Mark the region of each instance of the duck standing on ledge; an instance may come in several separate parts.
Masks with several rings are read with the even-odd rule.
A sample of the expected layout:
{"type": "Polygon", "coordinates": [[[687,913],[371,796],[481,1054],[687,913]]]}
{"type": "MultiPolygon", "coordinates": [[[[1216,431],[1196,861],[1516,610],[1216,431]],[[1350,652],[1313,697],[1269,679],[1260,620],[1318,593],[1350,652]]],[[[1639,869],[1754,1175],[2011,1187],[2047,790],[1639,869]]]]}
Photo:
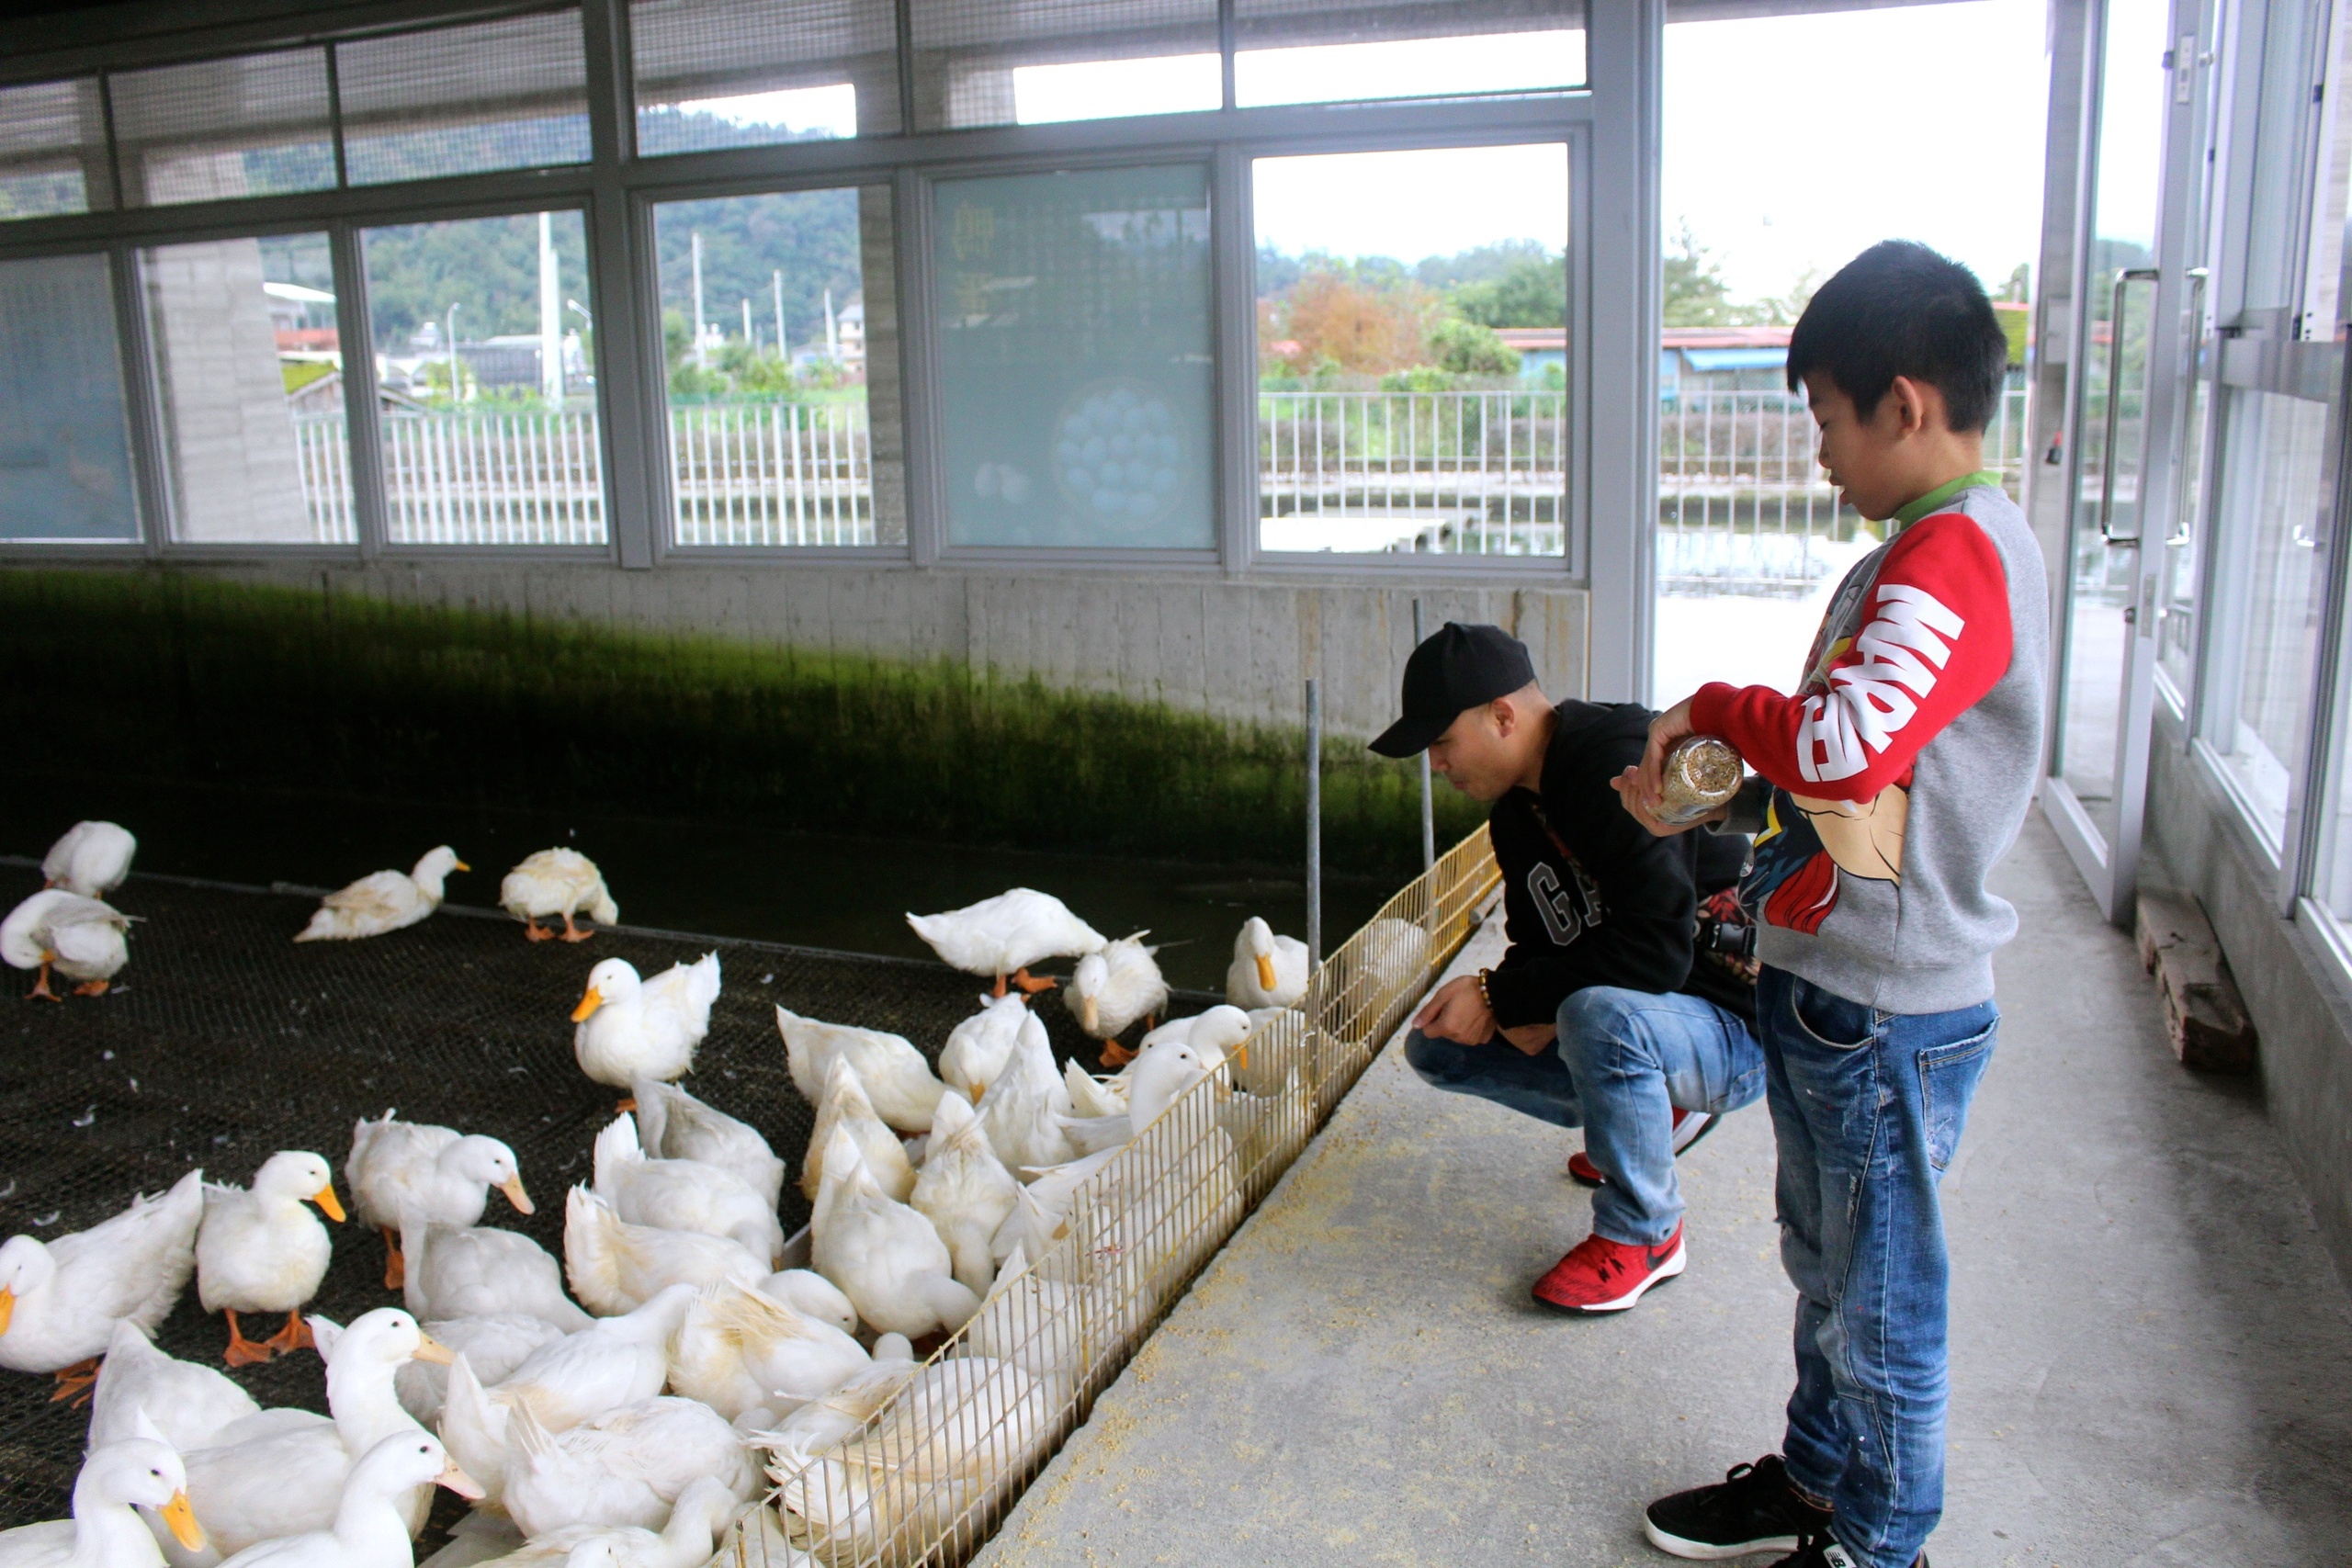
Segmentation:
{"type": "MultiPolygon", "coordinates": [[[[722,989],[719,958],[714,951],[693,964],[680,964],[649,980],[641,980],[634,965],[620,958],[605,959],[591,970],[586,989],[572,1013],[575,1057],[583,1073],[594,1081],[627,1090],[639,1077],[667,1082],[691,1070],[695,1050],[707,1032],[711,1009],[722,989]]],[[[622,1111],[635,1109],[634,1098],[620,1102],[622,1111]]]]}
{"type": "Polygon", "coordinates": [[[1056,981],[1030,977],[1027,967],[1051,957],[1080,957],[1102,950],[1108,940],[1072,913],[1058,898],[1035,890],[1017,887],[962,908],[928,916],[906,915],[910,926],[945,963],[967,973],[993,979],[993,995],[1004,996],[1009,981],[1032,993],[1052,987],[1056,981]]]}
{"type": "Polygon", "coordinates": [[[54,843],[41,863],[46,887],[60,887],[86,898],[102,898],[127,879],[136,849],[136,837],[116,823],[101,820],[79,821],[54,843]]]}
{"type": "Polygon", "coordinates": [[[39,979],[28,998],[61,1000],[49,985],[51,968],[81,983],[74,988],[78,996],[101,996],[128,961],[126,932],[130,919],[99,899],[50,887],[28,897],[0,922],[0,957],[16,969],[39,969],[39,979]]]}
{"type": "Polygon", "coordinates": [[[500,906],[525,924],[526,939],[536,942],[556,939],[575,942],[587,940],[594,931],[576,926],[574,915],[583,909],[597,923],[607,927],[617,923],[617,908],[595,863],[573,849],[559,847],[534,852],[512,869],[501,882],[500,906]],[[561,932],[538,925],[537,919],[560,916],[564,923],[561,932]]]}

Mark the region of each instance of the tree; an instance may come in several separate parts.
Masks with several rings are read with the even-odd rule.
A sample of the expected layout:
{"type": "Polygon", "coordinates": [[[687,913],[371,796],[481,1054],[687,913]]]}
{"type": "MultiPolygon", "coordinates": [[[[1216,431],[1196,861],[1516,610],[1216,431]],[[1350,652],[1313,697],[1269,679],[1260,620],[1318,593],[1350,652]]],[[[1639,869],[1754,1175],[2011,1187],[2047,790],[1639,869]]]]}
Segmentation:
{"type": "Polygon", "coordinates": [[[1707,249],[1699,243],[1687,218],[1683,219],[1674,246],[1663,258],[1663,324],[1671,328],[1736,325],[1737,313],[1730,303],[1728,286],[1707,249]]]}
{"type": "Polygon", "coordinates": [[[1463,319],[1487,326],[1524,328],[1563,326],[1566,321],[1566,276],[1564,257],[1545,254],[1514,258],[1506,271],[1498,276],[1465,283],[1451,291],[1448,300],[1463,319]]]}
{"type": "Polygon", "coordinates": [[[1515,376],[1520,371],[1521,355],[1502,342],[1491,326],[1449,315],[1432,323],[1426,335],[1430,356],[1441,368],[1459,375],[1515,376]]]}
{"type": "Polygon", "coordinates": [[[1432,303],[1422,290],[1408,283],[1388,288],[1361,281],[1340,269],[1317,268],[1306,273],[1273,310],[1275,334],[1299,344],[1292,362],[1305,367],[1327,361],[1341,370],[1377,375],[1420,362],[1424,334],[1432,303]]]}

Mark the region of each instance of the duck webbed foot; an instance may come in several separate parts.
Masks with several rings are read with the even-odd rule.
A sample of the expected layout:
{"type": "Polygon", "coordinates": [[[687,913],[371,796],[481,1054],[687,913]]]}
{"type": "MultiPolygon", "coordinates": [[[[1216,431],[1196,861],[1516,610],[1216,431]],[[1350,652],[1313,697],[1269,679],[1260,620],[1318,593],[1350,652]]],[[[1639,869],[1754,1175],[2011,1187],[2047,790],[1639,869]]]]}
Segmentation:
{"type": "Polygon", "coordinates": [[[550,928],[543,927],[534,919],[526,919],[525,933],[528,941],[537,942],[554,939],[558,934],[550,928]]]}
{"type": "Polygon", "coordinates": [[[1058,982],[1054,976],[1038,977],[1030,976],[1024,965],[1011,977],[1011,983],[1031,996],[1056,987],[1058,982]]]}
{"type": "Polygon", "coordinates": [[[101,1358],[93,1357],[57,1371],[54,1375],[56,1386],[51,1397],[51,1403],[71,1401],[74,1407],[79,1408],[88,1403],[94,1391],[101,1358]]]}
{"type": "Polygon", "coordinates": [[[1133,1062],[1137,1054],[1114,1039],[1103,1041],[1100,1059],[1102,1066],[1114,1068],[1122,1067],[1133,1062]]]}
{"type": "Polygon", "coordinates": [[[47,999],[54,1002],[62,1000],[50,987],[51,964],[45,959],[40,965],[35,987],[28,995],[28,999],[47,999]]]}
{"type": "Polygon", "coordinates": [[[384,1288],[390,1291],[401,1290],[404,1285],[405,1265],[398,1233],[390,1226],[379,1226],[386,1247],[386,1260],[384,1273],[384,1288]]]}
{"type": "Polygon", "coordinates": [[[73,988],[75,996],[94,998],[104,995],[109,988],[110,982],[105,979],[97,979],[84,983],[73,988]]]}
{"type": "Polygon", "coordinates": [[[564,931],[560,934],[561,940],[570,942],[582,942],[590,939],[594,933],[594,928],[582,929],[576,925],[571,912],[566,911],[564,918],[564,931]]]}
{"type": "Polygon", "coordinates": [[[279,1331],[263,1344],[272,1355],[289,1353],[295,1350],[314,1346],[313,1337],[307,1325],[303,1323],[298,1308],[289,1312],[279,1331]]]}
{"type": "Polygon", "coordinates": [[[225,1314],[231,1330],[231,1338],[223,1357],[225,1364],[235,1367],[265,1363],[273,1358],[274,1351],[265,1343],[257,1343],[243,1337],[237,1312],[233,1309],[225,1309],[225,1314]]]}

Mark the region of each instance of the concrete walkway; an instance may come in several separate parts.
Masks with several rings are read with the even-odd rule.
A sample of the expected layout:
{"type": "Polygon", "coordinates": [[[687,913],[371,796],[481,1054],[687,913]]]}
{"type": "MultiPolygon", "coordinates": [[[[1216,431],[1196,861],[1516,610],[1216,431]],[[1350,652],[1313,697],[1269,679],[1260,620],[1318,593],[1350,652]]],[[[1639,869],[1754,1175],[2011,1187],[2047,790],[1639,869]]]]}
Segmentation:
{"type": "MultiPolygon", "coordinates": [[[[978,1561],[991,1568],[1080,1564],[1665,1564],[1638,1533],[1642,1502],[1778,1447],[1792,1298],[1777,1265],[1770,1129],[1761,1105],[1735,1116],[1685,1162],[1691,1269],[1619,1317],[1565,1321],[1530,1309],[1524,1287],[1589,1228],[1588,1199],[1561,1174],[1567,1135],[1419,1084],[1393,1048],[1377,1062],[1317,1143],[1221,1255],[1038,1482],[978,1561]]],[[[2352,1308],[2249,1086],[2196,1078],[2168,1060],[2151,989],[2124,935],[2100,924],[2059,847],[2037,817],[1997,881],[2025,923],[2000,963],[2003,1037],[1944,1190],[1956,1264],[1954,1393],[1947,1517],[1930,1549],[1939,1568],[2236,1568],[2352,1562],[2352,1308]]]]}

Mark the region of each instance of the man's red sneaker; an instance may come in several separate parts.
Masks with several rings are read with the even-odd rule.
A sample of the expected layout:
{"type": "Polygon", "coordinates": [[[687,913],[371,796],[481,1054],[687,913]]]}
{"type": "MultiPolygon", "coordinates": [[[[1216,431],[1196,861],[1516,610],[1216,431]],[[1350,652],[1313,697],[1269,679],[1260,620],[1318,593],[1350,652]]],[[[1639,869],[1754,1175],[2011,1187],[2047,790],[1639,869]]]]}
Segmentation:
{"type": "MultiPolygon", "coordinates": [[[[1679,1107],[1673,1109],[1670,1129],[1670,1144],[1673,1153],[1678,1156],[1694,1144],[1716,1124],[1720,1118],[1711,1112],[1687,1111],[1679,1107]]],[[[1599,1187],[1607,1178],[1582,1149],[1569,1156],[1567,1172],[1571,1179],[1587,1187],[1599,1187]]]]}
{"type": "Polygon", "coordinates": [[[1583,1240],[1532,1288],[1537,1303],[1557,1310],[1590,1314],[1622,1311],[1634,1305],[1654,1283],[1683,1272],[1687,1261],[1681,1225],[1663,1243],[1646,1247],[1618,1243],[1595,1234],[1583,1240]]]}

